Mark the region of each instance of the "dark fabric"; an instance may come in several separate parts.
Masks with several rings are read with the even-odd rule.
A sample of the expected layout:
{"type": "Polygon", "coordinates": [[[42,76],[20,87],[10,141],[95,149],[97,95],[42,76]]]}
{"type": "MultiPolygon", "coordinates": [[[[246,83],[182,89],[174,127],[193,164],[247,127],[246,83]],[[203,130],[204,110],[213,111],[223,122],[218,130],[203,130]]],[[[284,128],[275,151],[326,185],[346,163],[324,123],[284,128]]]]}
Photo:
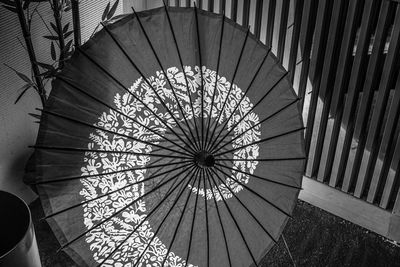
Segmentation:
{"type": "Polygon", "coordinates": [[[184,266],[187,259],[189,266],[207,266],[207,259],[211,266],[228,266],[230,261],[235,266],[248,266],[261,260],[279,237],[295,205],[300,187],[305,156],[301,116],[296,103],[297,98],[276,57],[247,30],[222,16],[198,10],[196,16],[194,8],[168,8],[176,40],[176,45],[164,7],[139,13],[126,16],[108,27],[110,34],[104,28],[75,53],[55,82],[42,118],[34,157],[37,187],[49,223],[61,245],[68,244],[65,251],[80,265],[94,266],[100,263],[119,266],[130,263],[157,266],[184,266]],[[203,169],[195,159],[202,141],[206,140],[205,152],[215,157],[215,165],[203,169]],[[289,186],[270,182],[266,179],[283,183],[289,186]]]}

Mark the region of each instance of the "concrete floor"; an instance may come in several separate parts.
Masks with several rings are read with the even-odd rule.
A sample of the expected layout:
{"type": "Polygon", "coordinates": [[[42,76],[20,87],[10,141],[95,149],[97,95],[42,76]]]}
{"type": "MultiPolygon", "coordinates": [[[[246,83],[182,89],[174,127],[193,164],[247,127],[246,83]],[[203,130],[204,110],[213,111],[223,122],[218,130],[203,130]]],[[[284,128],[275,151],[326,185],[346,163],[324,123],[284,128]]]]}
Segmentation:
{"type": "MultiPolygon", "coordinates": [[[[391,267],[400,266],[400,246],[395,245],[378,235],[324,211],[309,204],[299,200],[293,216],[284,231],[284,235],[290,249],[292,255],[297,266],[305,266],[309,267],[316,266],[356,266],[391,267]]],[[[67,267],[77,266],[65,253],[61,252],[57,254],[55,253],[59,245],[47,223],[39,220],[43,216],[43,212],[41,208],[40,201],[37,200],[30,205],[32,212],[41,259],[44,267],[67,267]]],[[[262,262],[260,266],[293,266],[292,262],[281,238],[278,243],[271,249],[262,262]]]]}

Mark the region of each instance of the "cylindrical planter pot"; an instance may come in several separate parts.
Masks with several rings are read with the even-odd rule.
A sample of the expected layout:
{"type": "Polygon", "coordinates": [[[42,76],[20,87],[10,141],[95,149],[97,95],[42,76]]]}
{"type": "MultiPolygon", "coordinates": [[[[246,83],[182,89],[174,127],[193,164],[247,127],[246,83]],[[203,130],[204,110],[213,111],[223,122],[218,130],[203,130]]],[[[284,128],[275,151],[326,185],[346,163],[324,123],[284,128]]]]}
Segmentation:
{"type": "Polygon", "coordinates": [[[18,197],[10,193],[4,191],[0,191],[0,267],[10,267],[14,266],[23,267],[41,267],[41,264],[33,225],[30,210],[26,203],[18,197]]]}

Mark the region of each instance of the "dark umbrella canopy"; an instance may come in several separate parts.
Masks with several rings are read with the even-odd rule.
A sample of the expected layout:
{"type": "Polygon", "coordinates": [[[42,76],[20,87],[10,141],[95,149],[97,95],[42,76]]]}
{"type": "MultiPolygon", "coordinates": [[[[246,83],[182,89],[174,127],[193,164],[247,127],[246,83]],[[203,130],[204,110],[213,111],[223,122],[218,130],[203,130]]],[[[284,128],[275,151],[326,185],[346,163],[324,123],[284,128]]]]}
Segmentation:
{"type": "Polygon", "coordinates": [[[127,15],[104,28],[78,50],[55,81],[47,104],[43,111],[39,134],[35,149],[36,184],[48,221],[65,251],[79,264],[84,266],[246,266],[258,263],[278,238],[295,205],[301,183],[304,160],[303,126],[295,94],[285,72],[274,55],[247,30],[222,16],[192,8],[162,8],[127,15]]]}

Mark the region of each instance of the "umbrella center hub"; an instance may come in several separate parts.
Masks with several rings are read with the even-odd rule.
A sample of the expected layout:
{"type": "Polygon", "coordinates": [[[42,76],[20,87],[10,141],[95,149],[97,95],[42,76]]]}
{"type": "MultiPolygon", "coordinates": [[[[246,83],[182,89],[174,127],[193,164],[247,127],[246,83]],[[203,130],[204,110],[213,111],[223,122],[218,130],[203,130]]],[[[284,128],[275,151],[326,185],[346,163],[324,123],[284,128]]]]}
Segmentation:
{"type": "Polygon", "coordinates": [[[200,151],[195,154],[194,161],[198,166],[203,168],[208,167],[213,167],[215,163],[215,159],[213,155],[206,151],[202,151],[204,150],[200,151]]]}

